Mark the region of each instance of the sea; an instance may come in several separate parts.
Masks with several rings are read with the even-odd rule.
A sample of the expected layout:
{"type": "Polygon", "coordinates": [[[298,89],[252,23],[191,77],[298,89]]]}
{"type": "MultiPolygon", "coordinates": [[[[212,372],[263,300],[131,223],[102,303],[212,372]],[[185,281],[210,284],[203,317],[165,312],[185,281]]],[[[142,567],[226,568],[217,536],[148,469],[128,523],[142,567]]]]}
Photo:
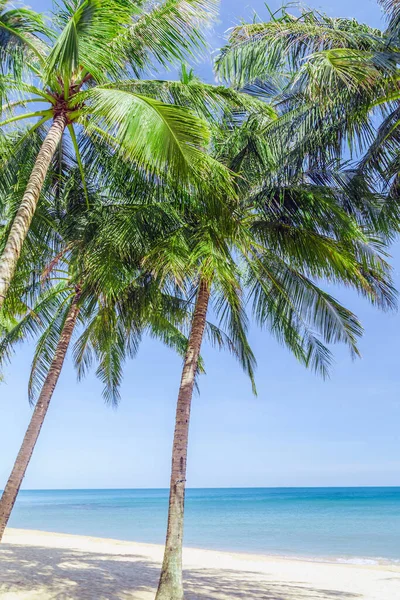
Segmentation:
{"type": "MultiPolygon", "coordinates": [[[[184,544],[191,547],[329,561],[365,564],[400,562],[400,487],[361,488],[274,488],[188,489],[186,497],[185,532],[184,544]]],[[[160,544],[164,543],[168,504],[168,489],[120,489],[82,490],[49,490],[21,491],[9,523],[11,527],[75,534],[160,544]]]]}

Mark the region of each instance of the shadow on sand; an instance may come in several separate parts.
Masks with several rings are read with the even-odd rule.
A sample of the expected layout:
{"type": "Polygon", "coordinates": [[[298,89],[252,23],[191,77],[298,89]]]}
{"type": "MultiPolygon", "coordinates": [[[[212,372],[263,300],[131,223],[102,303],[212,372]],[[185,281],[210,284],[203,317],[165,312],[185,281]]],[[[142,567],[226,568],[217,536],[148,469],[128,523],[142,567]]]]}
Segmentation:
{"type": "MultiPolygon", "coordinates": [[[[150,562],[146,557],[130,554],[119,555],[99,553],[91,553],[66,549],[54,549],[42,547],[25,547],[5,544],[0,547],[0,598],[13,598],[34,600],[153,600],[159,573],[159,564],[150,562]]],[[[361,596],[344,592],[312,588],[298,582],[287,584],[262,580],[259,573],[217,569],[185,570],[185,588],[187,600],[353,600],[361,596]]]]}

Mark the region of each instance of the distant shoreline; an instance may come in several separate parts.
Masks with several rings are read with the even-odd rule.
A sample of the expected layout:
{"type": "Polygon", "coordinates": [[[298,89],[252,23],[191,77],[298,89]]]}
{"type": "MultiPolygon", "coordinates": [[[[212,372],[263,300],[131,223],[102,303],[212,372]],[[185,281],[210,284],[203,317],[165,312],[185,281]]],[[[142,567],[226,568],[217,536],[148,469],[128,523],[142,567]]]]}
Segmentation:
{"type": "MultiPolygon", "coordinates": [[[[84,536],[51,533],[29,530],[7,529],[3,543],[0,547],[0,566],[1,572],[0,599],[12,593],[13,599],[46,600],[68,591],[67,599],[78,600],[91,597],[95,598],[145,600],[153,600],[163,546],[153,544],[145,544],[84,536]]],[[[330,563],[245,553],[233,553],[185,548],[184,553],[185,578],[188,599],[200,597],[209,600],[231,600],[235,599],[258,600],[263,597],[279,597],[297,600],[312,597],[317,592],[326,600],[353,595],[359,600],[392,600],[400,595],[400,565],[390,564],[361,565],[330,563]]]]}

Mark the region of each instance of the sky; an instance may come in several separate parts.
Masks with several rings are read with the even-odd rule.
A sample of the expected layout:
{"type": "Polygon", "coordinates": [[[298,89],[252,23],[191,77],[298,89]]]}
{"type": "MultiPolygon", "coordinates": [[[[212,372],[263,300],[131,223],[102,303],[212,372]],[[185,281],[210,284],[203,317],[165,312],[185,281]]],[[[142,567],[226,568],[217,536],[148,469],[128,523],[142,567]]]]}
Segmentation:
{"type": "MultiPolygon", "coordinates": [[[[343,347],[335,348],[335,363],[330,380],[324,381],[305,369],[265,331],[251,327],[250,337],[258,362],[257,377],[258,397],[252,396],[250,384],[233,358],[204,345],[203,352],[207,373],[200,381],[200,390],[193,402],[187,482],[189,487],[243,487],[400,485],[400,358],[399,353],[400,315],[380,313],[348,290],[334,289],[336,296],[358,315],[366,331],[360,345],[363,358],[354,362],[343,347]]],[[[24,482],[24,489],[89,488],[160,488],[169,486],[170,460],[177,393],[182,360],[156,342],[148,339],[143,342],[138,358],[126,364],[121,403],[117,410],[106,406],[101,397],[101,385],[92,374],[78,385],[70,360],[66,363],[24,482]]],[[[33,347],[27,344],[19,347],[11,366],[6,369],[6,382],[0,386],[0,489],[6,481],[31,415],[27,397],[27,383],[33,347]]],[[[381,12],[374,0],[337,0],[333,2],[322,1],[307,3],[332,15],[352,17],[379,26],[381,12]]],[[[237,0],[222,0],[221,17],[212,37],[214,48],[223,45],[222,33],[243,18],[248,19],[254,10],[261,16],[267,14],[262,1],[256,0],[247,5],[237,0]]],[[[400,245],[395,245],[392,250],[396,282],[399,287],[400,245]]],[[[30,5],[37,10],[46,10],[49,5],[40,0],[30,5]]],[[[199,70],[204,77],[211,78],[209,66],[199,70]]],[[[277,8],[281,2],[270,1],[271,8],[277,8]]]]}

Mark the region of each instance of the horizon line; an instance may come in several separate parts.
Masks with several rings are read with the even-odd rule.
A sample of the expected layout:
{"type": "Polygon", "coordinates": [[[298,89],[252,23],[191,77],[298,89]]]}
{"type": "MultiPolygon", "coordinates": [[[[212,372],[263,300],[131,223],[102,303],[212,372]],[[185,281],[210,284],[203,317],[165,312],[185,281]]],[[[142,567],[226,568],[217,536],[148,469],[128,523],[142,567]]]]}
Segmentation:
{"type": "MultiPolygon", "coordinates": [[[[395,489],[400,488],[400,485],[377,485],[369,484],[367,485],[360,485],[348,486],[344,485],[320,486],[316,485],[308,486],[236,486],[204,487],[187,487],[186,490],[230,490],[234,489],[241,490],[266,490],[289,489],[363,489],[367,488],[376,489],[386,489],[391,488],[395,489]]],[[[169,487],[91,487],[87,488],[81,487],[78,488],[74,487],[58,488],[37,488],[21,489],[22,492],[47,491],[169,491],[169,487]]]]}

